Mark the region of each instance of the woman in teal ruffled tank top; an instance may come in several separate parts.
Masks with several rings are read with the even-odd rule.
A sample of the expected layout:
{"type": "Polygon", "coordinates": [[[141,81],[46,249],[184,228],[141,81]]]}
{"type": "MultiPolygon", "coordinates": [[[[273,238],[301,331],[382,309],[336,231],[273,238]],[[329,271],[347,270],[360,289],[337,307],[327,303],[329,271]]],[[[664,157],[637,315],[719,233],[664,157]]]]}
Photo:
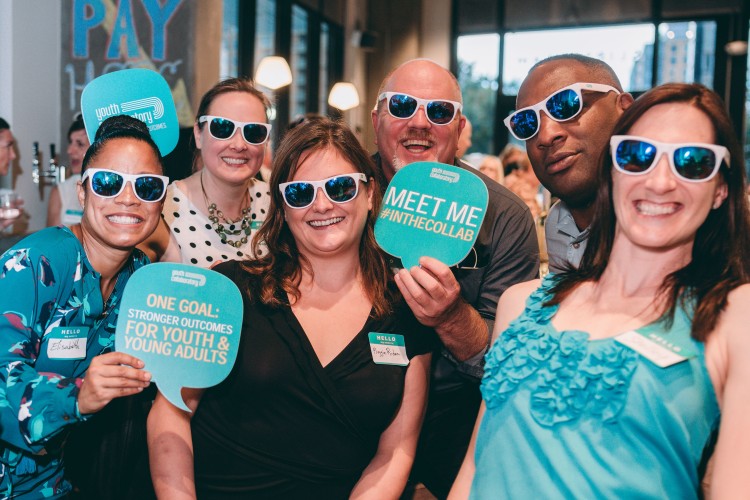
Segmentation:
{"type": "Polygon", "coordinates": [[[501,297],[495,328],[496,341],[488,353],[482,385],[483,403],[469,452],[450,496],[457,498],[699,498],[702,488],[714,498],[734,498],[750,495],[750,427],[746,421],[750,411],[750,285],[750,232],[742,152],[720,97],[698,84],[665,84],[642,95],[619,119],[599,173],[599,189],[589,243],[579,268],[511,288],[501,297]],[[710,461],[712,474],[704,474],[710,461]]]}

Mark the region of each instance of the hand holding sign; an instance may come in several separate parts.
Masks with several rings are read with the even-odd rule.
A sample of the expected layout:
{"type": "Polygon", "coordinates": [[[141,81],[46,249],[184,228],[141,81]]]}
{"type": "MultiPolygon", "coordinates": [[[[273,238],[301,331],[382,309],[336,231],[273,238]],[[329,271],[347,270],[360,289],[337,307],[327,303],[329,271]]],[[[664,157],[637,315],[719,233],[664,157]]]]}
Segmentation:
{"type": "Polygon", "coordinates": [[[111,352],[93,357],[82,383],[77,400],[80,413],[85,415],[95,413],[101,410],[114,398],[130,396],[138,393],[150,384],[150,374],[143,369],[143,362],[125,353],[117,352],[111,352]]]}
{"type": "Polygon", "coordinates": [[[129,280],[122,298],[115,342],[116,350],[130,354],[142,360],[162,394],[176,407],[189,411],[181,396],[181,387],[200,388],[213,386],[224,380],[231,370],[237,354],[242,323],[242,299],[239,291],[229,279],[216,272],[182,264],[158,263],[139,269],[129,280]]]}
{"type": "Polygon", "coordinates": [[[481,179],[467,170],[450,165],[433,162],[417,162],[404,167],[396,173],[386,190],[380,214],[375,226],[375,236],[379,245],[390,254],[401,258],[404,267],[409,268],[419,265],[419,258],[423,256],[433,257],[449,266],[459,263],[467,256],[475,241],[486,212],[488,197],[487,188],[481,179]]]}

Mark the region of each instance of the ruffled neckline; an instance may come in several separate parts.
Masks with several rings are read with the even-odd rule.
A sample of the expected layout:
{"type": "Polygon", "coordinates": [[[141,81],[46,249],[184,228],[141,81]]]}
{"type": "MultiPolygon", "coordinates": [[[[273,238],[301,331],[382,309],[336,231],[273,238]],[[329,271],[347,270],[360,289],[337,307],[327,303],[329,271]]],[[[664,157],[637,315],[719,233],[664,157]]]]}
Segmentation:
{"type": "Polygon", "coordinates": [[[523,314],[511,323],[485,357],[485,370],[481,390],[488,408],[496,408],[505,402],[524,382],[531,389],[530,414],[542,426],[552,426],[586,416],[613,423],[624,406],[631,379],[637,367],[638,354],[610,338],[590,341],[588,333],[578,330],[556,330],[551,321],[558,309],[558,305],[550,306],[544,305],[551,297],[549,291],[555,283],[555,275],[547,275],[541,286],[529,296],[523,314]]]}

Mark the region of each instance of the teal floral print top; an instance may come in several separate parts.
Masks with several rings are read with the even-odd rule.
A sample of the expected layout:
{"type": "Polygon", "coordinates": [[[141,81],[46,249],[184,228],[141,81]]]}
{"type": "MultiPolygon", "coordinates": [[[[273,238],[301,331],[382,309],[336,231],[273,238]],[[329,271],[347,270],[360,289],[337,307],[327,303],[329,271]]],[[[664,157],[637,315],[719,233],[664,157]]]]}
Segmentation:
{"type": "Polygon", "coordinates": [[[63,479],[63,465],[60,452],[68,426],[86,420],[78,411],[77,396],[84,375],[93,356],[112,351],[119,305],[126,282],[133,272],[150,261],[137,249],[120,272],[113,291],[105,303],[100,290],[100,274],[94,270],[76,236],[67,227],[50,227],[29,236],[4,253],[0,259],[0,498],[58,498],[66,496],[72,487],[63,479]],[[73,332],[75,339],[60,342],[61,332],[73,332]]]}

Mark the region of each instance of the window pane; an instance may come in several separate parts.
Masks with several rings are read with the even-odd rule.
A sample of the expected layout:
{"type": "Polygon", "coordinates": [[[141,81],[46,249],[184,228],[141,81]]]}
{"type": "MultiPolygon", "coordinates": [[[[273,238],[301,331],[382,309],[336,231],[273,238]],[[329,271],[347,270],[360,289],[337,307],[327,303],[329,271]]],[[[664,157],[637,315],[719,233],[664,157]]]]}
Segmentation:
{"type": "Polygon", "coordinates": [[[497,152],[493,142],[493,130],[499,72],[499,50],[500,36],[496,34],[484,34],[458,37],[457,46],[458,78],[462,91],[464,108],[462,113],[470,119],[473,127],[472,138],[472,145],[468,152],[479,152],[493,154],[497,152]]]}
{"type": "Polygon", "coordinates": [[[263,57],[274,55],[275,51],[275,31],[276,9],[276,0],[256,0],[256,27],[254,57],[254,63],[256,67],[263,57]]]}
{"type": "Polygon", "coordinates": [[[328,107],[327,100],[330,89],[332,85],[330,81],[329,56],[330,52],[330,29],[328,23],[322,22],[320,29],[320,41],[319,64],[319,104],[318,109],[320,114],[325,114],[328,107]]]}
{"type": "Polygon", "coordinates": [[[703,0],[661,0],[661,9],[662,17],[683,18],[690,17],[713,16],[720,14],[730,14],[737,13],[742,2],[738,2],[735,0],[713,0],[709,1],[703,0]]]}
{"type": "Polygon", "coordinates": [[[291,40],[291,59],[290,63],[293,80],[290,90],[290,118],[293,120],[297,117],[305,114],[306,108],[307,71],[308,65],[308,15],[305,9],[293,4],[292,11],[291,40]]]}
{"type": "Polygon", "coordinates": [[[224,0],[223,5],[223,25],[220,58],[220,74],[223,78],[237,76],[238,72],[238,0],[224,0]]]}
{"type": "MultiPolygon", "coordinates": [[[[275,55],[275,44],[276,4],[276,0],[256,0],[256,9],[254,51],[254,65],[256,69],[263,58],[269,56],[275,55]]],[[[261,88],[270,98],[272,106],[268,111],[268,116],[276,132],[279,129],[276,120],[276,110],[273,98],[273,92],[262,87],[261,88]]]]}
{"type": "Polygon", "coordinates": [[[458,14],[457,26],[458,32],[461,33],[486,31],[494,31],[498,29],[498,17],[497,10],[503,4],[495,0],[461,0],[457,5],[457,16],[458,14]]]}
{"type": "Polygon", "coordinates": [[[536,62],[555,54],[578,53],[605,61],[613,68],[626,91],[636,91],[645,90],[651,87],[650,79],[646,84],[645,78],[638,78],[643,65],[650,64],[655,36],[654,24],[634,24],[627,25],[569,29],[562,29],[516,32],[508,32],[505,37],[502,92],[507,95],[515,95],[529,70],[536,62]]]}
{"type": "MultiPolygon", "coordinates": [[[[638,22],[651,16],[655,0],[516,0],[514,1],[505,1],[504,24],[506,28],[515,30],[544,27],[551,28],[555,27],[590,26],[603,25],[613,23],[625,23],[638,22]]],[[[697,0],[706,3],[707,0],[697,0]]]]}
{"type": "Polygon", "coordinates": [[[716,40],[716,22],[712,21],[694,22],[663,23],[659,25],[659,60],[657,85],[669,82],[701,83],[709,87],[713,86],[715,44],[716,40]]]}

